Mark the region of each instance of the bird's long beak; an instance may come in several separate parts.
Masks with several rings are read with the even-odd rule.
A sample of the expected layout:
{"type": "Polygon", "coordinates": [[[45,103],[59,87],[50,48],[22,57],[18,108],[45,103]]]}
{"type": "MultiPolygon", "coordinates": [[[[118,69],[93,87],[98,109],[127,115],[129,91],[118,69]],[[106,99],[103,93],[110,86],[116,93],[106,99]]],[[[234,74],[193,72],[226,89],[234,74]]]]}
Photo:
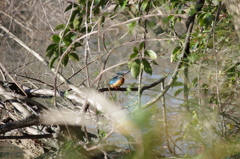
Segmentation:
{"type": "Polygon", "coordinates": [[[126,71],[128,72],[124,73],[124,75],[128,74],[130,71],[126,71]]]}

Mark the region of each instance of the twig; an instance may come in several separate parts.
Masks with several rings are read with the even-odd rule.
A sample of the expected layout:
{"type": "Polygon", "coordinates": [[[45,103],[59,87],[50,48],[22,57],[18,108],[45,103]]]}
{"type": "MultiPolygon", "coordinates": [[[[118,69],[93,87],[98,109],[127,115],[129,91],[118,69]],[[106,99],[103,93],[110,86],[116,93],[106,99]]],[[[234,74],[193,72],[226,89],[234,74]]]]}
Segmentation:
{"type": "Polygon", "coordinates": [[[47,138],[51,138],[54,136],[51,134],[46,134],[42,135],[33,135],[19,136],[0,136],[0,140],[5,140],[20,139],[42,139],[43,137],[43,139],[47,138]]]}
{"type": "Polygon", "coordinates": [[[33,30],[25,26],[27,25],[23,24],[27,22],[25,20],[24,23],[21,22],[15,18],[14,18],[10,15],[0,10],[0,13],[3,14],[9,18],[14,20],[14,22],[15,22],[23,28],[27,30],[26,32],[30,32],[32,35],[33,31],[33,30]]]}
{"type": "Polygon", "coordinates": [[[53,34],[54,32],[54,30],[51,25],[47,16],[47,15],[44,5],[43,7],[43,3],[42,0],[40,0],[40,3],[43,10],[44,15],[47,21],[47,23],[49,26],[52,32],[53,34]]]}
{"type": "Polygon", "coordinates": [[[35,115],[32,115],[22,120],[18,121],[10,122],[0,126],[0,133],[4,133],[6,132],[14,129],[28,127],[34,125],[39,125],[40,123],[40,119],[39,117],[35,115]]]}
{"type": "MultiPolygon", "coordinates": [[[[17,110],[22,113],[23,116],[26,117],[30,116],[31,114],[21,103],[12,96],[11,95],[3,94],[1,95],[4,96],[17,110]]],[[[0,91],[4,92],[8,92],[7,91],[5,88],[2,84],[1,82],[0,84],[0,91]]]]}
{"type": "Polygon", "coordinates": [[[43,105],[27,97],[23,96],[19,94],[9,92],[5,91],[0,91],[0,95],[4,95],[11,96],[15,98],[17,98],[23,100],[28,103],[31,104],[35,105],[40,108],[45,110],[49,109],[47,108],[43,105]]]}
{"type": "Polygon", "coordinates": [[[0,66],[2,69],[9,77],[16,85],[17,87],[18,85],[18,87],[22,92],[26,97],[27,95],[25,92],[14,79],[9,73],[6,68],[5,68],[1,62],[0,61],[0,66]]]}

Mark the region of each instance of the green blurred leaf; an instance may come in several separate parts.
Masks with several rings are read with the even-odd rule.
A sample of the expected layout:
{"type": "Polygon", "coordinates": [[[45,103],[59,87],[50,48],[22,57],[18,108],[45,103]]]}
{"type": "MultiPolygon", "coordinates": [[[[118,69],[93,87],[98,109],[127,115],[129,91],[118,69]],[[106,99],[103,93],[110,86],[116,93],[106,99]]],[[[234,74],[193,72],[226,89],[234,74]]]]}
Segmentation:
{"type": "Polygon", "coordinates": [[[66,12],[69,10],[78,6],[76,3],[72,3],[71,1],[71,4],[67,7],[65,7],[67,8],[63,11],[66,12]]]}
{"type": "Polygon", "coordinates": [[[126,90],[130,92],[131,91],[133,90],[130,90],[134,87],[131,85],[129,85],[126,90]]]}
{"type": "Polygon", "coordinates": [[[174,92],[174,97],[175,97],[180,94],[183,90],[183,88],[180,88],[174,92]]]}
{"type": "Polygon", "coordinates": [[[143,1],[141,5],[141,9],[144,11],[145,11],[148,5],[149,1],[147,0],[145,1],[143,1]]]}
{"type": "Polygon", "coordinates": [[[138,57],[138,53],[133,53],[130,55],[130,59],[132,59],[138,57]]]}
{"type": "Polygon", "coordinates": [[[65,67],[68,63],[69,59],[68,55],[65,55],[62,60],[63,67],[64,65],[65,67]]]}
{"type": "Polygon", "coordinates": [[[167,16],[166,19],[165,17],[163,21],[166,25],[167,24],[175,18],[175,16],[174,15],[171,15],[167,16]]]}
{"type": "Polygon", "coordinates": [[[214,17],[211,12],[209,12],[205,14],[203,18],[204,18],[204,22],[206,28],[207,27],[211,26],[211,25],[213,21],[214,17]]]}
{"type": "Polygon", "coordinates": [[[198,22],[201,26],[203,26],[207,28],[207,27],[211,26],[212,22],[213,22],[214,18],[213,14],[210,12],[205,12],[201,14],[200,14],[197,16],[198,22]]]}
{"type": "Polygon", "coordinates": [[[155,65],[160,65],[154,60],[152,60],[151,63],[155,65]]]}
{"type": "Polygon", "coordinates": [[[134,61],[129,61],[128,64],[128,66],[130,69],[134,61]]]}
{"type": "Polygon", "coordinates": [[[51,59],[50,60],[49,64],[49,68],[52,68],[54,63],[56,60],[57,58],[58,60],[58,56],[56,56],[51,59]]]}
{"type": "Polygon", "coordinates": [[[59,43],[60,41],[60,37],[58,35],[54,34],[51,38],[51,42],[52,41],[55,43],[59,43]]]}
{"type": "Polygon", "coordinates": [[[144,71],[149,74],[152,75],[152,68],[150,64],[146,59],[142,59],[142,63],[144,67],[143,68],[144,71]]]}
{"type": "Polygon", "coordinates": [[[54,29],[54,31],[62,29],[64,29],[66,25],[64,24],[58,24],[54,29]]]}
{"type": "Polygon", "coordinates": [[[54,48],[58,47],[58,44],[50,44],[46,50],[47,51],[52,49],[56,49],[54,48]]]}
{"type": "Polygon", "coordinates": [[[132,76],[136,79],[140,72],[140,60],[136,59],[138,60],[136,60],[130,63],[132,64],[130,64],[131,72],[132,76]]]}
{"type": "Polygon", "coordinates": [[[179,81],[174,81],[172,85],[170,86],[172,87],[176,87],[185,85],[181,82],[179,81]]]}
{"type": "Polygon", "coordinates": [[[64,53],[67,49],[67,47],[62,47],[60,48],[61,52],[60,50],[60,54],[61,56],[63,52],[64,53]]]}
{"type": "Polygon", "coordinates": [[[150,57],[150,58],[154,60],[157,59],[157,54],[152,50],[146,50],[145,53],[145,55],[150,57]]]}
{"type": "Polygon", "coordinates": [[[58,44],[52,44],[50,45],[49,45],[47,49],[46,56],[47,57],[51,58],[55,51],[58,51],[58,44]]]}
{"type": "Polygon", "coordinates": [[[174,49],[172,54],[171,55],[171,62],[174,62],[178,60],[178,56],[180,55],[181,51],[181,47],[179,46],[174,49]]]}
{"type": "Polygon", "coordinates": [[[70,32],[72,31],[68,28],[67,28],[61,32],[60,33],[59,35],[61,39],[63,37],[70,32]]]}
{"type": "Polygon", "coordinates": [[[73,23],[73,27],[75,30],[79,29],[82,22],[82,17],[78,17],[74,19],[73,23]]]}
{"type": "Polygon", "coordinates": [[[198,78],[197,77],[192,80],[192,85],[196,87],[197,86],[198,78]]]}
{"type": "Polygon", "coordinates": [[[203,26],[204,24],[204,18],[203,18],[206,13],[202,13],[203,14],[199,14],[197,17],[199,25],[203,26]]]}
{"type": "Polygon", "coordinates": [[[73,11],[69,21],[72,25],[70,25],[73,29],[73,22],[76,16],[76,15],[80,13],[80,10],[77,9],[73,11]]]}
{"type": "Polygon", "coordinates": [[[76,61],[79,61],[79,56],[75,53],[70,53],[69,55],[68,53],[69,58],[76,61]]]}
{"type": "Polygon", "coordinates": [[[63,41],[66,46],[69,46],[72,42],[72,36],[74,35],[70,34],[68,34],[63,37],[63,41]]]}
{"type": "Polygon", "coordinates": [[[142,50],[144,47],[145,42],[141,42],[139,46],[139,50],[142,50]]]}
{"type": "Polygon", "coordinates": [[[129,2],[126,0],[122,2],[124,3],[121,4],[121,9],[124,10],[124,8],[127,6],[125,5],[129,2]]]}
{"type": "Polygon", "coordinates": [[[78,0],[79,4],[81,4],[85,6],[86,2],[86,0],[78,0]]]}
{"type": "Polygon", "coordinates": [[[138,47],[134,47],[133,51],[134,53],[138,53],[139,52],[137,48],[138,47]]]}
{"type": "Polygon", "coordinates": [[[137,24],[137,23],[138,22],[134,21],[128,24],[127,25],[129,29],[130,33],[131,32],[136,28],[137,24]]]}
{"type": "Polygon", "coordinates": [[[47,57],[51,58],[55,51],[54,49],[50,49],[52,50],[48,50],[46,53],[46,57],[47,57]]]}
{"type": "Polygon", "coordinates": [[[65,98],[68,94],[69,96],[69,91],[68,90],[64,92],[64,96],[65,98]]]}

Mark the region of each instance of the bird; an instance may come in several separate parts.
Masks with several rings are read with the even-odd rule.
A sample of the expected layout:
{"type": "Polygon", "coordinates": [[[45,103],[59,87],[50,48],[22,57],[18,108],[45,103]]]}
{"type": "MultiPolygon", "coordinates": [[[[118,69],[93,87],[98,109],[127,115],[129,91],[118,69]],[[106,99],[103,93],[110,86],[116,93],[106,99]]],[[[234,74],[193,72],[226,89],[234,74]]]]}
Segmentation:
{"type": "Polygon", "coordinates": [[[110,81],[110,88],[115,88],[116,89],[120,88],[120,86],[124,83],[125,79],[124,80],[124,75],[130,72],[129,70],[127,73],[117,73],[117,76],[113,77],[110,81]]]}

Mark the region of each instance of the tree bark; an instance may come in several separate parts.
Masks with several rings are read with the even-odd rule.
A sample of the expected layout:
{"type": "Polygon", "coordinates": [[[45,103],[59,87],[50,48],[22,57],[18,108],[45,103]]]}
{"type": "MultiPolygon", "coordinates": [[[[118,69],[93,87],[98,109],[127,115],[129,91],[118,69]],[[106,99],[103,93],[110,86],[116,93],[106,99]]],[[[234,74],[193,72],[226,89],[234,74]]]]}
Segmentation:
{"type": "Polygon", "coordinates": [[[224,0],[224,2],[227,8],[228,12],[232,15],[234,23],[234,27],[239,38],[240,38],[240,17],[239,19],[240,13],[240,1],[238,0],[224,0]]]}

